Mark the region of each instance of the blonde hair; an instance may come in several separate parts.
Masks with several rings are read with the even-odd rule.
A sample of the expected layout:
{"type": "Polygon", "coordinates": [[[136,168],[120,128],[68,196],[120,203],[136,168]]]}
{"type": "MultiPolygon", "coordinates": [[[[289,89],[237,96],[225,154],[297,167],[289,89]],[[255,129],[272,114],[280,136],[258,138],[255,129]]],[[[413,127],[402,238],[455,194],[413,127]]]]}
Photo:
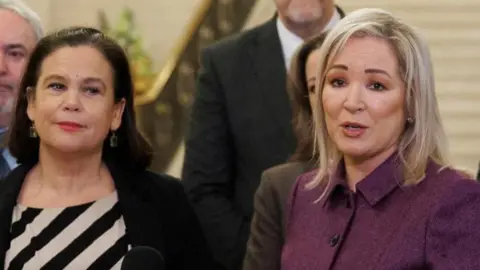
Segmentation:
{"type": "MultiPolygon", "coordinates": [[[[317,80],[317,89],[316,93],[318,100],[322,101],[322,92],[325,82],[325,76],[335,57],[351,37],[374,37],[383,39],[388,41],[396,55],[399,65],[399,71],[405,84],[406,94],[406,114],[413,119],[413,123],[406,126],[399,140],[398,147],[398,153],[402,166],[404,179],[402,183],[406,185],[417,184],[423,179],[429,159],[443,167],[447,165],[446,137],[439,112],[436,98],[433,69],[427,43],[416,30],[391,14],[381,9],[366,8],[358,10],[347,15],[330,31],[320,50],[320,59],[319,76],[317,80]]],[[[313,188],[321,184],[329,184],[332,173],[338,166],[343,156],[329,136],[327,132],[322,102],[318,102],[318,110],[314,116],[315,126],[315,137],[319,153],[319,171],[316,177],[307,184],[307,188],[313,188]]]]}

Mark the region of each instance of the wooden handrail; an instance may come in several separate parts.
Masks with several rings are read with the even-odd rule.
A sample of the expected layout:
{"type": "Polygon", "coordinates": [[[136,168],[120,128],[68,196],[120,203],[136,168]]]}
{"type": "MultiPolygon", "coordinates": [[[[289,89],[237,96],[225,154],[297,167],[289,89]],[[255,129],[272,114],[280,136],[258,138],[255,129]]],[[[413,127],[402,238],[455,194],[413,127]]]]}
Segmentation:
{"type": "Polygon", "coordinates": [[[173,73],[182,55],[196,31],[197,31],[213,3],[213,0],[203,0],[187,27],[187,30],[182,35],[170,54],[163,68],[159,72],[150,88],[146,91],[135,97],[135,105],[138,106],[154,102],[164,89],[166,84],[173,73]]]}

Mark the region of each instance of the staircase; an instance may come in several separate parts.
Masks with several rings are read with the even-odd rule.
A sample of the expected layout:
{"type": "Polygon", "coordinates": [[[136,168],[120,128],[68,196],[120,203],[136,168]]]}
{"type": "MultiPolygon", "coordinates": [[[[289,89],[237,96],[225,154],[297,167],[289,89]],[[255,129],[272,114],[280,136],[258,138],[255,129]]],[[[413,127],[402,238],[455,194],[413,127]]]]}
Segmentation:
{"type": "MultiPolygon", "coordinates": [[[[198,0],[201,1],[193,19],[189,22],[187,31],[183,33],[174,49],[169,56],[164,67],[160,71],[152,87],[135,98],[136,109],[139,127],[150,142],[154,149],[154,158],[151,169],[156,172],[167,172],[172,166],[172,160],[180,155],[181,160],[182,144],[188,122],[198,68],[200,51],[206,46],[217,40],[242,30],[246,19],[256,0],[198,0]]],[[[179,177],[178,168],[174,174],[179,177]]]]}
{"type": "MultiPolygon", "coordinates": [[[[337,0],[336,3],[347,13],[360,8],[370,7],[381,8],[389,11],[415,26],[425,35],[429,43],[435,68],[436,82],[436,89],[441,113],[449,141],[451,156],[453,164],[473,173],[477,171],[480,158],[480,18],[480,1],[476,0],[403,0],[399,1],[387,0],[337,0]]],[[[252,12],[251,23],[247,23],[247,27],[252,27],[262,21],[268,20],[276,9],[271,0],[257,0],[258,9],[252,12]]]]}

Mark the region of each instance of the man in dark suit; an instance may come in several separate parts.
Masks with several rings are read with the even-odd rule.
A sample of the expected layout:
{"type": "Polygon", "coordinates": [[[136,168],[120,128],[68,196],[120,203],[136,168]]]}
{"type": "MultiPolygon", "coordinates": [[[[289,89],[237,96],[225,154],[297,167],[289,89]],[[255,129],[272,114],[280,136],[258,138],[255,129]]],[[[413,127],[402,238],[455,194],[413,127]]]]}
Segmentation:
{"type": "Polygon", "coordinates": [[[228,269],[237,269],[241,267],[249,234],[250,222],[253,210],[253,196],[258,186],[262,171],[275,165],[285,162],[293,152],[296,143],[291,126],[291,110],[288,95],[286,91],[286,72],[291,57],[303,40],[329,29],[343,16],[343,12],[334,5],[333,0],[275,0],[278,13],[269,21],[253,29],[221,41],[205,49],[201,57],[202,62],[186,145],[186,153],[183,174],[183,183],[202,223],[208,240],[218,261],[228,269]]]}

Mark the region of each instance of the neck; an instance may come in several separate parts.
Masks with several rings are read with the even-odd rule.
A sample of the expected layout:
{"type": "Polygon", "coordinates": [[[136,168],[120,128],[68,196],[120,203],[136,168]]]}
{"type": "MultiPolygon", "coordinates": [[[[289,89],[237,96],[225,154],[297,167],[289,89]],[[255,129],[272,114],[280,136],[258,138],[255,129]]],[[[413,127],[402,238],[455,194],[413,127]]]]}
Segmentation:
{"type": "Polygon", "coordinates": [[[92,187],[98,185],[105,178],[108,171],[102,161],[102,153],[88,154],[81,155],[75,154],[68,154],[59,152],[41,144],[39,152],[39,161],[36,168],[38,181],[45,187],[55,190],[58,194],[68,194],[77,193],[88,187],[92,187]]]}
{"type": "Polygon", "coordinates": [[[360,182],[371,173],[387,159],[397,150],[396,146],[395,146],[379,154],[372,157],[364,158],[356,158],[344,156],[344,160],[345,168],[347,183],[350,189],[354,192],[356,191],[356,185],[360,182]]]}
{"type": "Polygon", "coordinates": [[[305,40],[322,33],[327,25],[330,21],[335,11],[335,8],[331,9],[328,9],[324,15],[318,20],[306,22],[296,22],[286,17],[279,14],[279,17],[287,29],[299,37],[305,40]]]}

